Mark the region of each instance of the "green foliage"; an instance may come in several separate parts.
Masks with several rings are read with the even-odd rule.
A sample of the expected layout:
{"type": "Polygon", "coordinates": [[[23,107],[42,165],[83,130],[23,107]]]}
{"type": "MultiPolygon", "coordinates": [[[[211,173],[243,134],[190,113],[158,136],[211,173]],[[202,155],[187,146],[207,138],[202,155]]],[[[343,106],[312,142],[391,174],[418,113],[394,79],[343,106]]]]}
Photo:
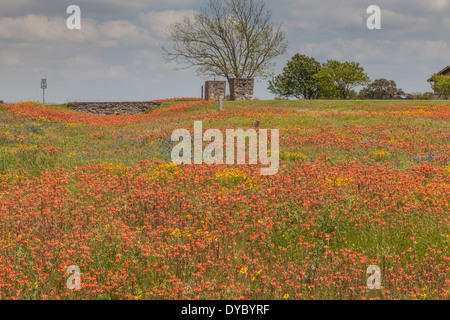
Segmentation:
{"type": "Polygon", "coordinates": [[[399,99],[404,98],[405,94],[403,90],[397,87],[395,81],[382,78],[381,79],[377,79],[367,86],[360,91],[359,96],[360,99],[399,99]]]}
{"type": "Polygon", "coordinates": [[[321,64],[313,58],[298,54],[295,54],[287,64],[283,71],[283,73],[275,77],[269,81],[269,86],[268,88],[272,93],[282,97],[295,97],[298,99],[304,98],[309,100],[318,98],[320,95],[320,88],[318,84],[318,80],[314,79],[314,75],[321,69],[321,64]]]}
{"type": "Polygon", "coordinates": [[[450,78],[449,76],[439,75],[435,75],[437,74],[433,75],[431,84],[432,88],[435,92],[439,94],[440,97],[444,97],[448,99],[450,95],[450,78]]]}
{"type": "Polygon", "coordinates": [[[358,62],[341,62],[333,60],[329,60],[322,65],[322,69],[313,77],[318,80],[324,97],[330,99],[347,99],[351,97],[351,90],[356,87],[361,85],[365,85],[369,83],[370,79],[358,62]]]}
{"type": "Polygon", "coordinates": [[[351,89],[349,92],[348,99],[358,99],[358,92],[354,91],[356,90],[351,89]]]}

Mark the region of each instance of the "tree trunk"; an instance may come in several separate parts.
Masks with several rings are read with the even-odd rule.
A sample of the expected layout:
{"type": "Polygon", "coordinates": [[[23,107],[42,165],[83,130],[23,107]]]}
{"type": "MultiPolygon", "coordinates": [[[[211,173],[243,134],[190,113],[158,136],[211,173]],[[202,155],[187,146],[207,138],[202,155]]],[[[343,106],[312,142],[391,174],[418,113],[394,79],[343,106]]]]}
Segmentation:
{"type": "Polygon", "coordinates": [[[226,78],[228,83],[229,90],[230,102],[232,99],[231,87],[231,83],[230,79],[231,79],[228,75],[226,78]]]}

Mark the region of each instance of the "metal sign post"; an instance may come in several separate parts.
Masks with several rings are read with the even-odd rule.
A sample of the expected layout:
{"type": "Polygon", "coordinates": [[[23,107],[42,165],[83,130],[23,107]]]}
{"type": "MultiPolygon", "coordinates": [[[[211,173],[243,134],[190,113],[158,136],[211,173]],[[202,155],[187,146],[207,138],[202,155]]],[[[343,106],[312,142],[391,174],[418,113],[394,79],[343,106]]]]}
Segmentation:
{"type": "Polygon", "coordinates": [[[223,103],[222,96],[219,96],[219,111],[222,111],[223,107],[223,103]]]}
{"type": "Polygon", "coordinates": [[[47,89],[47,83],[46,79],[41,79],[41,89],[43,89],[43,104],[45,104],[45,89],[47,89]]]}

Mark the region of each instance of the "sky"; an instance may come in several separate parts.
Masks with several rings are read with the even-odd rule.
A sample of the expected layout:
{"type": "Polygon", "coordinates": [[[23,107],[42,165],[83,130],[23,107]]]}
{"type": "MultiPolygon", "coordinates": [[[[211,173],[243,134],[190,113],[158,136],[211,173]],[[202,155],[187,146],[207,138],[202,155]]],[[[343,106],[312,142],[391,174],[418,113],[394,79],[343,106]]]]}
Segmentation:
{"type": "MultiPolygon", "coordinates": [[[[15,102],[27,100],[42,101],[41,78],[47,78],[46,102],[63,103],[73,101],[143,101],[179,97],[201,97],[201,87],[208,78],[197,76],[194,68],[182,69],[174,63],[165,63],[160,45],[170,44],[166,34],[166,28],[186,16],[191,16],[208,4],[206,0],[0,0],[0,100],[15,102]],[[72,4],[81,8],[81,30],[69,30],[65,24],[70,15],[66,10],[72,4]]],[[[287,33],[288,49],[285,54],[274,59],[275,65],[274,73],[279,74],[290,58],[297,53],[313,57],[320,62],[331,60],[359,62],[372,80],[383,78],[395,81],[406,93],[431,91],[427,78],[450,64],[450,0],[369,0],[315,0],[265,0],[266,6],[272,13],[272,22],[281,24],[287,33]],[[369,5],[378,5],[381,10],[381,29],[369,30],[366,23],[371,14],[366,13],[369,5]]],[[[267,90],[268,81],[256,79],[254,97],[266,101],[275,96],[267,90]]]]}

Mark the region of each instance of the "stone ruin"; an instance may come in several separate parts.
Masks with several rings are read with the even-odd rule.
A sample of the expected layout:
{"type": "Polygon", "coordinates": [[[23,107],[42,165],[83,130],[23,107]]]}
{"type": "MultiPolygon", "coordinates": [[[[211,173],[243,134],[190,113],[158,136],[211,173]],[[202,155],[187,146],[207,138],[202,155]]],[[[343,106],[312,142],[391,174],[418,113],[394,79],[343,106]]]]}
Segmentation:
{"type": "Polygon", "coordinates": [[[232,78],[234,79],[230,79],[230,99],[233,100],[253,100],[254,86],[254,79],[252,78],[232,78]]]}
{"type": "Polygon", "coordinates": [[[219,97],[222,96],[222,98],[225,98],[226,92],[226,81],[206,81],[205,84],[205,99],[208,100],[215,101],[219,100],[219,97]]]}
{"type": "Polygon", "coordinates": [[[108,115],[131,114],[137,114],[142,113],[146,111],[152,107],[159,107],[163,104],[160,102],[147,101],[149,102],[72,102],[68,103],[68,107],[73,110],[81,112],[102,115],[108,115]]]}
{"type": "MultiPolygon", "coordinates": [[[[230,100],[253,100],[254,86],[254,78],[233,78],[229,80],[230,90],[230,100]]],[[[226,81],[205,81],[205,99],[208,100],[217,101],[221,95],[224,99],[226,95],[226,81]]]]}

